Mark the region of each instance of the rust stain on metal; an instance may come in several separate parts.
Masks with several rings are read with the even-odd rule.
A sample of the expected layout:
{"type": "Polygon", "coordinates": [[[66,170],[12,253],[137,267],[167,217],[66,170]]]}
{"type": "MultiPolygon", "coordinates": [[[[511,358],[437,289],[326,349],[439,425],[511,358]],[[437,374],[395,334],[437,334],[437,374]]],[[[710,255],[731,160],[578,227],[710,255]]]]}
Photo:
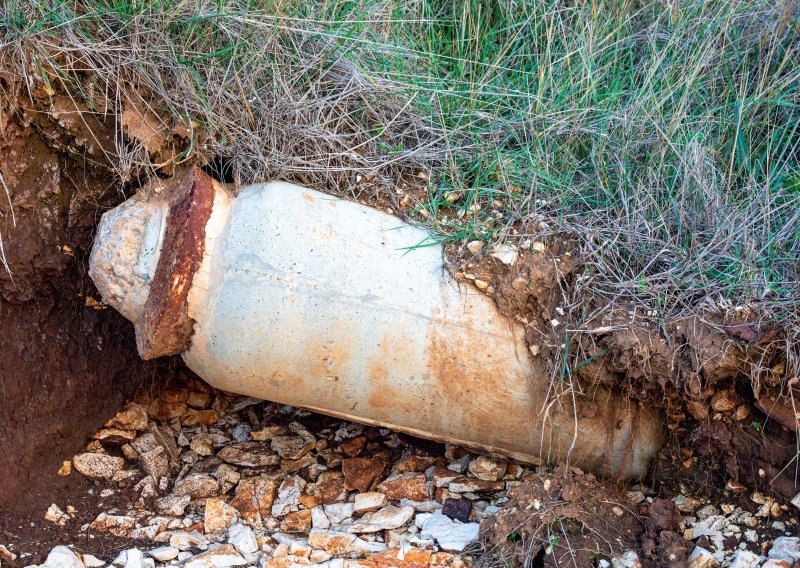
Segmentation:
{"type": "Polygon", "coordinates": [[[188,315],[187,298],[193,277],[203,259],[205,227],[211,213],[214,196],[211,178],[198,167],[193,167],[167,181],[165,185],[170,202],[162,248],[143,315],[136,325],[137,346],[142,357],[146,359],[181,353],[189,347],[194,322],[188,315]]]}

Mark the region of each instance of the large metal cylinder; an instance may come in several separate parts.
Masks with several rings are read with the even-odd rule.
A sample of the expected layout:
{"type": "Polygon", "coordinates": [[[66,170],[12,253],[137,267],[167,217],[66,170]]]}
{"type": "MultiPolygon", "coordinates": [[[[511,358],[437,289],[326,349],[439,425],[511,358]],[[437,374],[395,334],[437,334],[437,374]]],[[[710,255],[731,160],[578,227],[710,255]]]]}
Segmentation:
{"type": "Polygon", "coordinates": [[[567,396],[546,410],[549,374],[542,360],[530,356],[520,326],[499,315],[491,299],[452,278],[443,266],[443,252],[427,232],[380,211],[291,184],[275,182],[242,188],[237,196],[196,169],[159,187],[155,186],[103,215],[92,254],[90,273],[105,301],[135,323],[139,352],[145,359],[179,352],[192,370],[215,387],[408,433],[536,463],[564,460],[607,474],[640,477],[662,441],[661,420],[657,413],[599,389],[591,401],[567,396]]]}

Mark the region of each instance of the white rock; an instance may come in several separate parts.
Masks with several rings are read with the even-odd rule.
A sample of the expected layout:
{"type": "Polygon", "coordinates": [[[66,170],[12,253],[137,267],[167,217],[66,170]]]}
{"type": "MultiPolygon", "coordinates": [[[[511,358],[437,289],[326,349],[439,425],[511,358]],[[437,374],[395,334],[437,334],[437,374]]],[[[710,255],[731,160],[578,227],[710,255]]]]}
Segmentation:
{"type": "Polygon", "coordinates": [[[633,551],[628,551],[620,556],[612,559],[612,568],[641,568],[642,566],[639,556],[633,551]]]}
{"type": "Polygon", "coordinates": [[[336,556],[348,554],[366,555],[383,552],[387,549],[386,544],[378,542],[369,542],[362,539],[353,534],[342,532],[313,529],[309,534],[308,541],[310,546],[315,549],[322,550],[332,555],[336,556]]]}
{"type": "Polygon", "coordinates": [[[430,513],[440,511],[443,506],[434,500],[419,501],[415,501],[407,499],[400,499],[400,506],[410,506],[415,509],[415,511],[422,513],[430,513]]]}
{"type": "Polygon", "coordinates": [[[424,522],[420,536],[422,538],[431,538],[435,539],[443,550],[453,552],[459,552],[463,550],[469,542],[477,539],[479,530],[479,523],[457,523],[446,516],[438,513],[431,514],[424,522]]]}
{"type": "Polygon", "coordinates": [[[191,532],[181,531],[177,531],[172,534],[169,541],[170,546],[177,548],[180,551],[184,551],[193,548],[197,548],[201,550],[207,549],[209,543],[207,539],[196,530],[191,532]]]}
{"type": "Polygon", "coordinates": [[[299,510],[299,499],[306,484],[305,480],[298,476],[289,476],[283,480],[278,490],[277,496],[272,506],[271,512],[274,517],[283,516],[291,512],[299,510]]]}
{"type": "Polygon", "coordinates": [[[761,568],[789,568],[790,564],[788,561],[769,558],[761,565],[761,568]]]}
{"type": "Polygon", "coordinates": [[[516,262],[518,255],[516,248],[512,245],[508,244],[497,244],[492,247],[491,256],[506,265],[512,265],[516,262]]]}
{"type": "Polygon", "coordinates": [[[144,558],[143,553],[139,550],[135,548],[121,551],[116,559],[112,563],[113,566],[123,568],[146,568],[147,565],[144,558]]]}
{"type": "Polygon", "coordinates": [[[352,517],[354,512],[354,503],[336,503],[332,504],[324,505],[324,511],[330,522],[335,524],[342,523],[343,521],[352,517]]]}
{"type": "Polygon", "coordinates": [[[151,550],[147,553],[152,557],[160,562],[167,562],[176,558],[180,551],[176,548],[172,546],[165,545],[151,550]]]}
{"type": "Polygon", "coordinates": [[[68,546],[56,546],[49,553],[46,560],[39,568],[84,568],[84,565],[75,553],[68,546]]]}
{"type": "Polygon", "coordinates": [[[173,516],[182,516],[191,500],[191,496],[187,494],[185,495],[170,495],[166,497],[160,498],[155,501],[156,508],[161,514],[173,516]]]}
{"type": "Polygon", "coordinates": [[[698,546],[693,550],[688,559],[688,564],[689,568],[712,568],[718,566],[718,562],[708,550],[698,546]]]}
{"type": "Polygon", "coordinates": [[[800,509],[800,493],[796,494],[790,502],[790,503],[796,507],[796,508],[800,509]]]}
{"type": "Polygon", "coordinates": [[[414,515],[414,509],[411,507],[397,507],[389,505],[379,510],[367,513],[361,518],[355,521],[348,532],[353,533],[368,533],[391,529],[395,529],[405,525],[414,515]]]}
{"type": "Polygon", "coordinates": [[[425,522],[431,517],[431,513],[420,513],[416,515],[415,519],[415,523],[416,527],[422,529],[424,525],[425,522]]]}
{"type": "Polygon", "coordinates": [[[86,568],[100,568],[106,565],[106,562],[90,554],[84,554],[80,556],[83,563],[86,568]]]}
{"type": "Polygon", "coordinates": [[[258,550],[258,543],[252,529],[246,525],[240,524],[235,524],[228,529],[228,541],[234,548],[238,552],[242,554],[252,554],[258,550]]]}
{"type": "Polygon", "coordinates": [[[754,568],[758,566],[760,561],[759,557],[755,554],[746,550],[737,551],[731,564],[730,563],[730,568],[754,568]]]}
{"type": "Polygon", "coordinates": [[[790,562],[794,562],[800,559],[800,537],[784,537],[775,538],[772,547],[768,553],[769,558],[780,560],[785,560],[790,562]]]}
{"type": "Polygon", "coordinates": [[[45,520],[55,523],[61,526],[63,526],[70,517],[60,509],[57,505],[53,503],[48,509],[45,514],[45,520]]]}
{"type": "Polygon", "coordinates": [[[383,493],[377,492],[368,492],[356,494],[354,502],[354,513],[363,513],[377,510],[387,504],[387,498],[383,493]]]}
{"type": "Polygon", "coordinates": [[[230,544],[225,544],[202,553],[187,560],[184,565],[184,568],[227,568],[235,566],[242,566],[248,563],[230,544]]]}
{"type": "Polygon", "coordinates": [[[312,528],[319,529],[328,529],[331,525],[330,521],[324,511],[323,506],[316,506],[312,508],[312,528]]]}

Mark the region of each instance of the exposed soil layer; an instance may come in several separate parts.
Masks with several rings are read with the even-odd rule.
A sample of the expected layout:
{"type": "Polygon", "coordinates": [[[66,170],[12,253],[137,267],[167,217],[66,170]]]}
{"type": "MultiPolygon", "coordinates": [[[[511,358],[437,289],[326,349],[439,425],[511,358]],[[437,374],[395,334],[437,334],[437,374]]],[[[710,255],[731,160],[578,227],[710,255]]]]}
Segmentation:
{"type": "MultiPolygon", "coordinates": [[[[102,211],[124,199],[110,172],[105,172],[92,153],[103,155],[94,138],[77,137],[65,126],[77,121],[75,113],[62,115],[62,126],[55,120],[38,127],[30,120],[32,113],[10,107],[10,100],[3,97],[0,109],[0,198],[0,235],[3,244],[0,267],[0,458],[0,510],[28,508],[58,491],[69,491],[69,485],[55,474],[61,461],[79,449],[87,434],[103,424],[154,373],[155,366],[144,364],[137,355],[131,326],[114,310],[100,309],[93,297],[94,288],[86,273],[88,256],[96,223],[102,211]]],[[[105,131],[98,127],[96,135],[102,137],[105,131]]]]}

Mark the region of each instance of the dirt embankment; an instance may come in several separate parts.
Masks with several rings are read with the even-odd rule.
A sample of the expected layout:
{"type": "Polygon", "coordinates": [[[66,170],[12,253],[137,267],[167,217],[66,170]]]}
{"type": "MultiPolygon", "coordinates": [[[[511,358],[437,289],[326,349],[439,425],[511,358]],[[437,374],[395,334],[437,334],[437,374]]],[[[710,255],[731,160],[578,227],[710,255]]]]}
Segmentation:
{"type": "Polygon", "coordinates": [[[26,509],[43,499],[66,487],[66,481],[56,475],[60,462],[80,448],[87,434],[100,426],[153,375],[157,366],[144,364],[137,355],[131,326],[113,310],[92,308],[94,288],[85,271],[96,223],[104,210],[124,199],[111,173],[103,167],[103,144],[114,144],[110,128],[99,122],[88,127],[69,98],[54,98],[48,106],[38,109],[17,107],[11,82],[1,79],[0,92],[8,94],[0,99],[0,232],[7,269],[0,264],[0,468],[0,510],[26,509]]]}

